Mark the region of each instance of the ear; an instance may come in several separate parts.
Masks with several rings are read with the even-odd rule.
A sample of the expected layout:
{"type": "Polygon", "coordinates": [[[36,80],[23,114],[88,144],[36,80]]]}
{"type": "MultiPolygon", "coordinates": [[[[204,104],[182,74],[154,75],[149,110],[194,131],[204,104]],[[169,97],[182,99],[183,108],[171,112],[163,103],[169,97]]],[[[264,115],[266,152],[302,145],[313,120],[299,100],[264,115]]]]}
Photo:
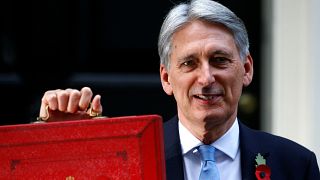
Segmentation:
{"type": "Polygon", "coordinates": [[[171,95],[173,94],[173,92],[170,82],[169,74],[166,68],[162,63],[160,66],[160,77],[163,89],[166,93],[166,94],[171,95]]]}
{"type": "Polygon", "coordinates": [[[244,69],[245,71],[243,80],[243,84],[245,87],[249,85],[252,81],[253,75],[253,60],[250,54],[248,55],[247,56],[246,61],[244,63],[244,69]]]}

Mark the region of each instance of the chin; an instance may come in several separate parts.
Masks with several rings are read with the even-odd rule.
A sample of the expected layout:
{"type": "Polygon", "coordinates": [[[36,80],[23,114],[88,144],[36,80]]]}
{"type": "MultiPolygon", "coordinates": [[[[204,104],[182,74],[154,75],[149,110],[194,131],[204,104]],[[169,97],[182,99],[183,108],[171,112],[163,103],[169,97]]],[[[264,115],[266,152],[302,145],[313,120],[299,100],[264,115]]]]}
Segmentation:
{"type": "Polygon", "coordinates": [[[225,112],[217,111],[215,111],[211,112],[213,111],[209,112],[209,113],[207,112],[199,116],[206,121],[209,120],[223,120],[227,119],[228,116],[227,116],[225,112]]]}

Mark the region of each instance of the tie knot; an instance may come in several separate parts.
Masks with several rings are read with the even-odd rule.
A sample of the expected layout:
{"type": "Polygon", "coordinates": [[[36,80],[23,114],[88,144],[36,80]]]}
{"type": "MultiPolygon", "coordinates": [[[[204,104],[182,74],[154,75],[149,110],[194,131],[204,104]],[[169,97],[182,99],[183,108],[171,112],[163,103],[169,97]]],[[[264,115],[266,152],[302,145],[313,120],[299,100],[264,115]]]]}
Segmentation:
{"type": "Polygon", "coordinates": [[[215,148],[213,146],[209,145],[200,145],[198,148],[198,150],[200,154],[201,160],[204,161],[215,161],[214,158],[215,148]]]}

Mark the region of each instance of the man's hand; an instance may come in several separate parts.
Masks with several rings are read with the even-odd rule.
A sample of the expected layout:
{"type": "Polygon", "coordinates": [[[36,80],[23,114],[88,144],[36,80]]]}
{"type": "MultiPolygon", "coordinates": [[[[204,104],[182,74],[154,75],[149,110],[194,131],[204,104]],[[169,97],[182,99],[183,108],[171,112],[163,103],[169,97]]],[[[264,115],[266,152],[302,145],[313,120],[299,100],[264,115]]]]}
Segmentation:
{"type": "Polygon", "coordinates": [[[63,90],[59,89],[46,91],[42,99],[39,117],[48,122],[53,121],[73,120],[82,119],[88,119],[98,114],[102,114],[101,96],[96,94],[92,100],[93,93],[89,87],[83,87],[80,91],[75,89],[67,89],[63,90]]]}

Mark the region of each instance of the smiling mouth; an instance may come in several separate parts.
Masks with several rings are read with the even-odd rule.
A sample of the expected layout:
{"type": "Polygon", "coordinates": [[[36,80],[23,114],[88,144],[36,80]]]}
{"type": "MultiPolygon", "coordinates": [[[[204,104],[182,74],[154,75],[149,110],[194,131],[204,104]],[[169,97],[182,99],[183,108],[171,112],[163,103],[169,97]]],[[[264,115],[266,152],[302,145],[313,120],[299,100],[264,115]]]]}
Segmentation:
{"type": "Polygon", "coordinates": [[[195,95],[194,97],[198,99],[205,100],[212,100],[214,96],[210,95],[195,95]]]}
{"type": "Polygon", "coordinates": [[[210,95],[200,94],[198,95],[194,95],[195,98],[202,100],[208,101],[213,100],[221,95],[210,95]]]}
{"type": "Polygon", "coordinates": [[[224,89],[219,87],[207,86],[209,87],[199,87],[191,89],[190,93],[194,99],[196,99],[199,103],[207,105],[212,105],[221,101],[225,93],[224,89]]]}

